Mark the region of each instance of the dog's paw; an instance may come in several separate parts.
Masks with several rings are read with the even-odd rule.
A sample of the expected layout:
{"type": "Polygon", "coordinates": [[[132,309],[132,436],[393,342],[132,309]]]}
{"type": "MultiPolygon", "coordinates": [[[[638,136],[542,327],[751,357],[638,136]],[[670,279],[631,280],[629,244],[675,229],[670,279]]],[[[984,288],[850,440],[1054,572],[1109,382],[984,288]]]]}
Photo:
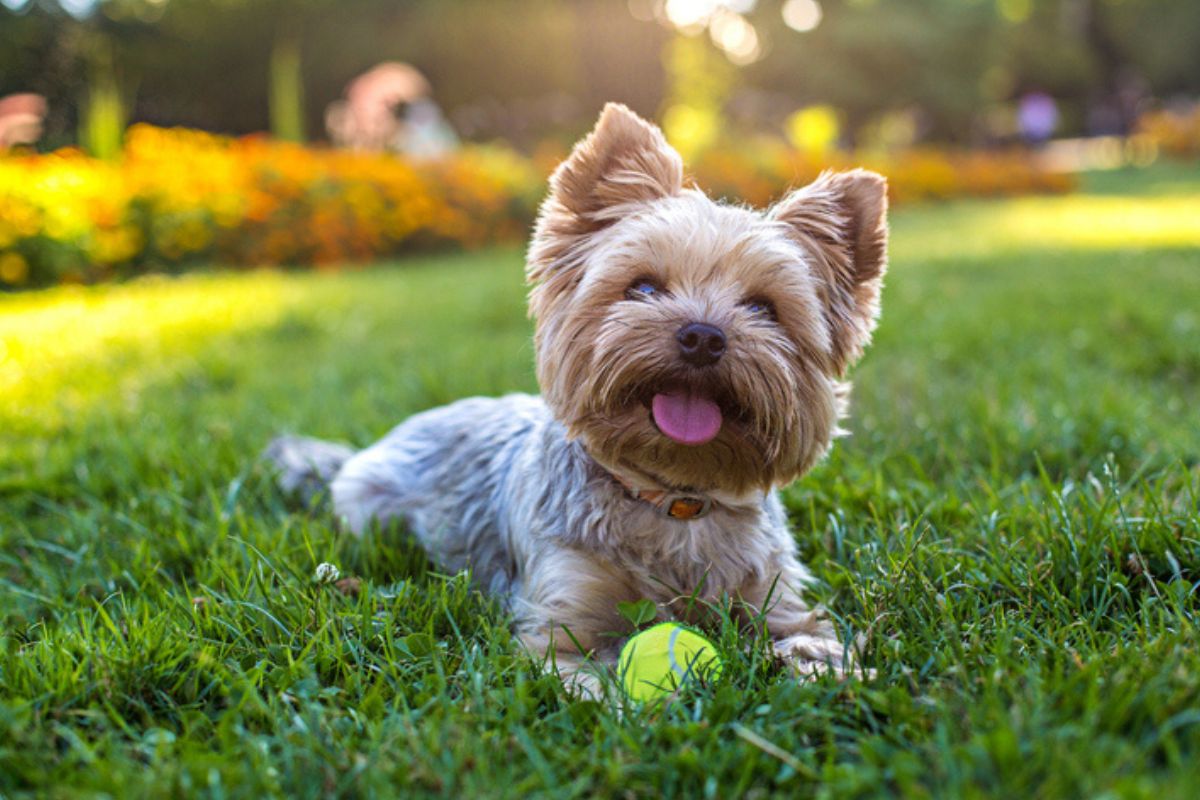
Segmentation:
{"type": "Polygon", "coordinates": [[[774,652],[794,669],[800,677],[813,678],[823,675],[830,674],[841,680],[848,678],[870,678],[874,676],[874,670],[863,668],[854,663],[852,656],[837,639],[831,637],[800,634],[779,640],[774,643],[774,652]]]}

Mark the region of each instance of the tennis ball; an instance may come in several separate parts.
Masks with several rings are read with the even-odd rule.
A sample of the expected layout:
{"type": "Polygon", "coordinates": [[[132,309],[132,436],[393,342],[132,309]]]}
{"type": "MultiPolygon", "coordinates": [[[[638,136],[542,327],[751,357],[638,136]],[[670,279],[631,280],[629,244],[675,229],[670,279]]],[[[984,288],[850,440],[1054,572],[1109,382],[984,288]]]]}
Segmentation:
{"type": "Polygon", "coordinates": [[[702,635],[673,622],[664,622],[639,633],[628,640],[621,651],[618,664],[619,673],[623,688],[631,699],[643,702],[667,697],[686,682],[697,677],[707,680],[714,679],[720,675],[722,664],[713,644],[702,635]]]}

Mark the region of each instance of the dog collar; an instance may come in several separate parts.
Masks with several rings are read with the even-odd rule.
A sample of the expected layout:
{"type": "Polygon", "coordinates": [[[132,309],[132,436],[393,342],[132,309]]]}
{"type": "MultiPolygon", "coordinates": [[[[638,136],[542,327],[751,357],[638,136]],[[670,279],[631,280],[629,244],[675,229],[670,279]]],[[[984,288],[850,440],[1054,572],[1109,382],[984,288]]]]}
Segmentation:
{"type": "Polygon", "coordinates": [[[683,521],[688,521],[704,517],[710,512],[712,505],[711,497],[699,493],[674,491],[666,489],[642,489],[620,474],[612,472],[612,476],[626,491],[633,498],[645,502],[653,506],[664,516],[683,521]]]}

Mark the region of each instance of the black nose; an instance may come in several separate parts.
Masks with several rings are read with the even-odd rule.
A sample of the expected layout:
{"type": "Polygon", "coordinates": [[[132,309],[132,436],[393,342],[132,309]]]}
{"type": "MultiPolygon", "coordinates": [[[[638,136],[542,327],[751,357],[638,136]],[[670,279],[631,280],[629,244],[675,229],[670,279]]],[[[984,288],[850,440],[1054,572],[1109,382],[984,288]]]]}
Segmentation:
{"type": "Polygon", "coordinates": [[[726,351],[726,338],[722,330],[709,324],[692,322],[679,329],[676,337],[679,344],[682,359],[695,366],[706,366],[717,362],[726,351]]]}

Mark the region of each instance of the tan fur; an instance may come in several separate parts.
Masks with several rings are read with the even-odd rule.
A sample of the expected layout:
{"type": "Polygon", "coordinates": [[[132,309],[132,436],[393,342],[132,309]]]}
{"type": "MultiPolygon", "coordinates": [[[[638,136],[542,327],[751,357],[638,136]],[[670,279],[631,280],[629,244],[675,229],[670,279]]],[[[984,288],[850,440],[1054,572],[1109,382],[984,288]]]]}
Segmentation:
{"type": "Polygon", "coordinates": [[[655,129],[621,106],[609,104],[592,134],[581,142],[555,174],[530,247],[531,312],[537,321],[538,374],[547,403],[596,458],[610,467],[642,470],[662,484],[741,494],[784,484],[804,473],[823,455],[835,433],[843,392],[837,380],[867,342],[877,316],[886,239],[884,179],[866,171],[824,175],[765,214],[714,203],[697,190],[681,188],[678,156],[655,129]],[[665,385],[695,386],[720,397],[735,414],[715,441],[701,447],[678,446],[658,433],[645,413],[648,396],[665,385]],[[730,351],[716,368],[701,375],[678,364],[674,333],[684,322],[700,320],[715,324],[729,335],[730,351]],[[630,283],[645,276],[670,289],[670,296],[648,303],[625,298],[630,283]],[[753,318],[742,305],[751,296],[769,299],[778,311],[778,325],[753,318]]]}
{"type": "Polygon", "coordinates": [[[801,597],[807,578],[776,489],[806,472],[831,446],[849,389],[841,377],[868,341],[877,316],[886,245],[886,198],[883,178],[863,171],[825,175],[764,213],[716,203],[683,183],[681,160],[654,127],[620,105],[608,105],[594,130],[555,173],[529,249],[527,270],[541,397],[470,398],[411,417],[370,448],[352,455],[311,440],[282,439],[268,451],[289,485],[310,486],[328,480],[335,511],[351,531],[401,518],[444,570],[470,569],[479,584],[503,598],[515,615],[517,633],[530,648],[550,659],[580,692],[598,689],[586,659],[612,663],[630,627],[617,610],[620,601],[652,600],[660,618],[688,618],[689,600],[740,599],[751,615],[763,612],[777,652],[803,671],[849,668],[848,656],[829,622],[801,597]],[[682,445],[660,432],[648,408],[654,394],[685,391],[719,404],[723,421],[716,437],[701,445],[682,445]],[[693,322],[718,327],[726,338],[725,352],[717,362],[699,366],[682,359],[678,333],[693,322]],[[708,496],[711,512],[695,519],[671,519],[625,487],[708,496]],[[649,296],[629,290],[644,279],[662,289],[649,296]],[[775,314],[751,310],[750,301],[771,303],[775,314]]]}

